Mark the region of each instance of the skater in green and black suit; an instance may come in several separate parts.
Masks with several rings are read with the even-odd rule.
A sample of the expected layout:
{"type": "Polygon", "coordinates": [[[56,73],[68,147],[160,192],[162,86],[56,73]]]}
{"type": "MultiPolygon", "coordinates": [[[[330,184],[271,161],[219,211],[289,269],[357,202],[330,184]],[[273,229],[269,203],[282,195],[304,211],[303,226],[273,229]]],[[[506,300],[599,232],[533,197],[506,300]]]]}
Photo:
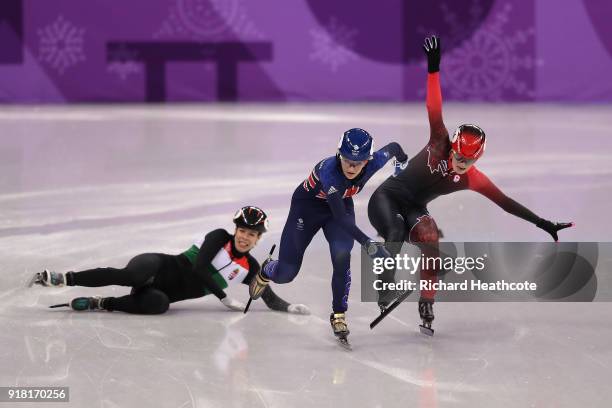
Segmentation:
{"type": "MultiPolygon", "coordinates": [[[[45,271],[34,276],[33,282],[45,286],[57,287],[66,285],[71,286],[97,287],[115,285],[132,287],[131,293],[121,297],[82,297],[74,299],[69,306],[76,310],[95,310],[120,311],[137,314],[160,314],[167,311],[171,303],[187,299],[197,298],[213,293],[229,310],[244,311],[244,304],[227,296],[223,289],[236,282],[240,282],[248,285],[260,269],[260,265],[249,252],[256,245],[263,233],[267,231],[267,216],[260,208],[247,206],[238,211],[234,217],[236,228],[233,235],[222,229],[214,230],[181,254],[175,255],[156,253],[140,254],[129,261],[125,268],[98,268],[77,272],[68,272],[64,273],[45,271]]],[[[267,288],[262,297],[269,309],[298,314],[308,314],[309,310],[305,305],[288,303],[275,294],[271,288],[267,288]]]]}

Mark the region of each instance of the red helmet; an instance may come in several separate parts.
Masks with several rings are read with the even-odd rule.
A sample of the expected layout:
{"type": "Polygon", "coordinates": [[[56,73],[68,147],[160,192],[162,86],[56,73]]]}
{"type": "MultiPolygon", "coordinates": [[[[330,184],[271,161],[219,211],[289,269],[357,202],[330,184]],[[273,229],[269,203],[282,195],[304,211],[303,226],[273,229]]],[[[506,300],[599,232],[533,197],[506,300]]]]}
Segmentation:
{"type": "Polygon", "coordinates": [[[484,153],[486,144],[486,136],[483,130],[478,126],[471,124],[463,124],[456,129],[451,141],[453,151],[463,157],[469,160],[476,160],[484,153]]]}

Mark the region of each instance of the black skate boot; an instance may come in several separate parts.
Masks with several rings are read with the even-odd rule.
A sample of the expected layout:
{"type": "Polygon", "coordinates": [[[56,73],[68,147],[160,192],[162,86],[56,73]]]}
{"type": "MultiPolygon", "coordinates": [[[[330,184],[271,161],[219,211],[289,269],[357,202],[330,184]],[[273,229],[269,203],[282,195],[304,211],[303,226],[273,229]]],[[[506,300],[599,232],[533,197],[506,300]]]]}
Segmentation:
{"type": "Polygon", "coordinates": [[[431,324],[434,319],[433,305],[433,301],[419,301],[418,308],[420,316],[422,323],[419,327],[421,333],[426,335],[433,336],[435,330],[431,328],[431,324]]]}
{"type": "Polygon", "coordinates": [[[71,307],[74,311],[80,311],[105,310],[103,305],[105,298],[97,297],[79,297],[74,299],[69,303],[65,303],[53,305],[48,307],[50,308],[71,307]]]}
{"type": "Polygon", "coordinates": [[[99,310],[104,310],[103,306],[104,298],[98,297],[79,297],[72,300],[70,304],[71,308],[76,311],[99,310]]]}
{"type": "Polygon", "coordinates": [[[249,294],[251,299],[254,300],[258,299],[262,294],[265,289],[268,285],[271,280],[264,275],[264,269],[272,260],[271,256],[272,250],[270,255],[263,263],[259,271],[251,281],[249,285],[249,294]]]}
{"type": "Polygon", "coordinates": [[[65,286],[66,281],[65,277],[63,273],[48,271],[46,269],[42,272],[35,273],[30,282],[28,286],[29,288],[35,284],[48,287],[61,287],[65,286]]]}
{"type": "Polygon", "coordinates": [[[378,293],[378,305],[380,309],[381,314],[385,313],[390,304],[398,298],[403,292],[399,292],[394,290],[379,290],[378,293]]]}
{"type": "MultiPolygon", "coordinates": [[[[251,281],[249,285],[249,294],[251,299],[254,300],[258,299],[262,294],[265,289],[268,285],[270,281],[263,273],[263,265],[260,271],[259,271],[251,281]]],[[[270,260],[265,260],[263,264],[264,265],[268,264],[270,260]]]]}
{"type": "Polygon", "coordinates": [[[348,340],[348,336],[350,333],[348,326],[346,322],[345,313],[332,313],[330,316],[330,321],[334,334],[337,338],[341,346],[345,348],[350,350],[351,348],[350,344],[348,340]]]}
{"type": "Polygon", "coordinates": [[[249,285],[249,299],[244,309],[244,313],[247,313],[253,300],[257,299],[262,296],[262,295],[271,280],[265,275],[264,270],[265,267],[272,262],[272,256],[276,247],[275,243],[271,248],[267,258],[263,263],[258,273],[252,279],[249,285]]]}

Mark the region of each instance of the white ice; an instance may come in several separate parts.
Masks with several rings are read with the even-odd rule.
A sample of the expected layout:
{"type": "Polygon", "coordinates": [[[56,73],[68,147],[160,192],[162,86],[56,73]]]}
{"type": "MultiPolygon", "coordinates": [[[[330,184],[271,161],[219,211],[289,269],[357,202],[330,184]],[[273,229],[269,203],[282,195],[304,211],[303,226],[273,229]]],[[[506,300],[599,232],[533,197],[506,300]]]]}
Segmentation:
{"type": "MultiPolygon", "coordinates": [[[[217,227],[231,228],[231,214],[246,203],[263,207],[270,214],[272,229],[253,253],[261,259],[279,239],[293,189],[305,178],[318,160],[333,153],[340,133],[350,127],[360,126],[374,133],[378,146],[398,140],[410,156],[423,148],[429,133],[423,104],[409,105],[210,105],[111,107],[2,107],[0,115],[0,386],[70,386],[70,403],[62,406],[111,408],[141,406],[180,407],[601,407],[609,406],[612,331],[610,303],[436,303],[435,337],[418,334],[416,304],[406,302],[372,332],[367,325],[377,314],[376,304],[360,302],[358,248],[354,248],[352,289],[348,316],[354,350],[348,353],[337,346],[329,328],[331,264],[323,236],[318,234],[309,248],[301,272],[293,283],[275,288],[282,298],[311,306],[312,315],[304,317],[271,312],[258,300],[247,315],[230,312],[213,297],[174,304],[163,316],[136,316],[119,313],[79,313],[46,307],[82,295],[123,295],[127,288],[23,288],[31,273],[47,268],[60,271],[106,266],[122,267],[133,255],[145,252],[178,253],[189,247],[194,237],[217,227]]],[[[445,117],[449,130],[464,122],[476,122],[488,132],[487,152],[478,165],[508,194],[547,219],[576,222],[576,227],[560,234],[565,241],[609,241],[611,236],[612,114],[610,106],[483,105],[446,104],[445,117]]],[[[476,193],[463,192],[438,199],[428,207],[449,241],[543,241],[549,238],[541,230],[509,215],[476,193]]],[[[357,223],[369,234],[374,234],[365,210],[372,190],[391,172],[387,166],[356,198],[357,223]]],[[[247,300],[246,286],[230,293],[240,300],[247,300]]],[[[610,271],[610,259],[601,259],[603,271],[610,271]]]]}

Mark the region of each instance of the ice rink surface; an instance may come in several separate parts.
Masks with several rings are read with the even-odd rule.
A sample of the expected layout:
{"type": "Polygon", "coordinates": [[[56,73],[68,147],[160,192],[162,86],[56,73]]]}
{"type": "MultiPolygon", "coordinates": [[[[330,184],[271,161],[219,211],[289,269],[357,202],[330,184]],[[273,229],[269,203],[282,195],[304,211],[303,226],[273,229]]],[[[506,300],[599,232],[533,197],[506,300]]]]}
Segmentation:
{"type": "MultiPolygon", "coordinates": [[[[253,253],[261,260],[280,236],[292,192],[321,158],[333,155],[341,131],[360,126],[372,132],[378,146],[397,140],[411,156],[428,141],[428,125],[424,105],[212,105],[105,107],[2,107],[0,116],[0,386],[70,386],[70,404],[22,403],[20,407],[255,407],[607,407],[612,396],[609,374],[612,363],[612,306],[608,303],[436,303],[435,337],[419,334],[416,303],[404,303],[372,332],[367,325],[379,313],[375,304],[360,302],[358,247],[353,251],[353,281],[348,316],[353,352],[338,347],[329,328],[331,263],[322,233],[316,236],[295,282],[274,288],[286,300],[311,306],[311,316],[294,316],[270,311],[259,300],[247,315],[230,311],[212,297],[172,304],[170,311],[162,316],[136,316],[119,313],[80,313],[46,307],[82,295],[122,296],[129,288],[23,288],[30,274],[45,268],[62,271],[104,266],[123,267],[132,256],[145,252],[181,253],[196,237],[218,227],[232,228],[231,217],[236,209],[247,204],[262,206],[271,217],[271,229],[253,253]]],[[[576,228],[560,232],[564,241],[610,241],[612,224],[609,215],[612,181],[612,110],[611,106],[473,105],[445,104],[445,121],[451,132],[459,123],[472,122],[482,126],[488,134],[487,152],[477,165],[506,193],[547,219],[576,222],[576,228]]],[[[549,238],[542,230],[509,215],[474,192],[462,192],[435,200],[428,208],[449,241],[543,241],[549,238]]],[[[386,166],[356,198],[357,222],[369,234],[375,235],[365,212],[371,191],[392,171],[386,166]]],[[[246,301],[248,289],[243,285],[230,295],[246,301]]],[[[600,259],[604,272],[611,269],[610,259],[600,259]]]]}

